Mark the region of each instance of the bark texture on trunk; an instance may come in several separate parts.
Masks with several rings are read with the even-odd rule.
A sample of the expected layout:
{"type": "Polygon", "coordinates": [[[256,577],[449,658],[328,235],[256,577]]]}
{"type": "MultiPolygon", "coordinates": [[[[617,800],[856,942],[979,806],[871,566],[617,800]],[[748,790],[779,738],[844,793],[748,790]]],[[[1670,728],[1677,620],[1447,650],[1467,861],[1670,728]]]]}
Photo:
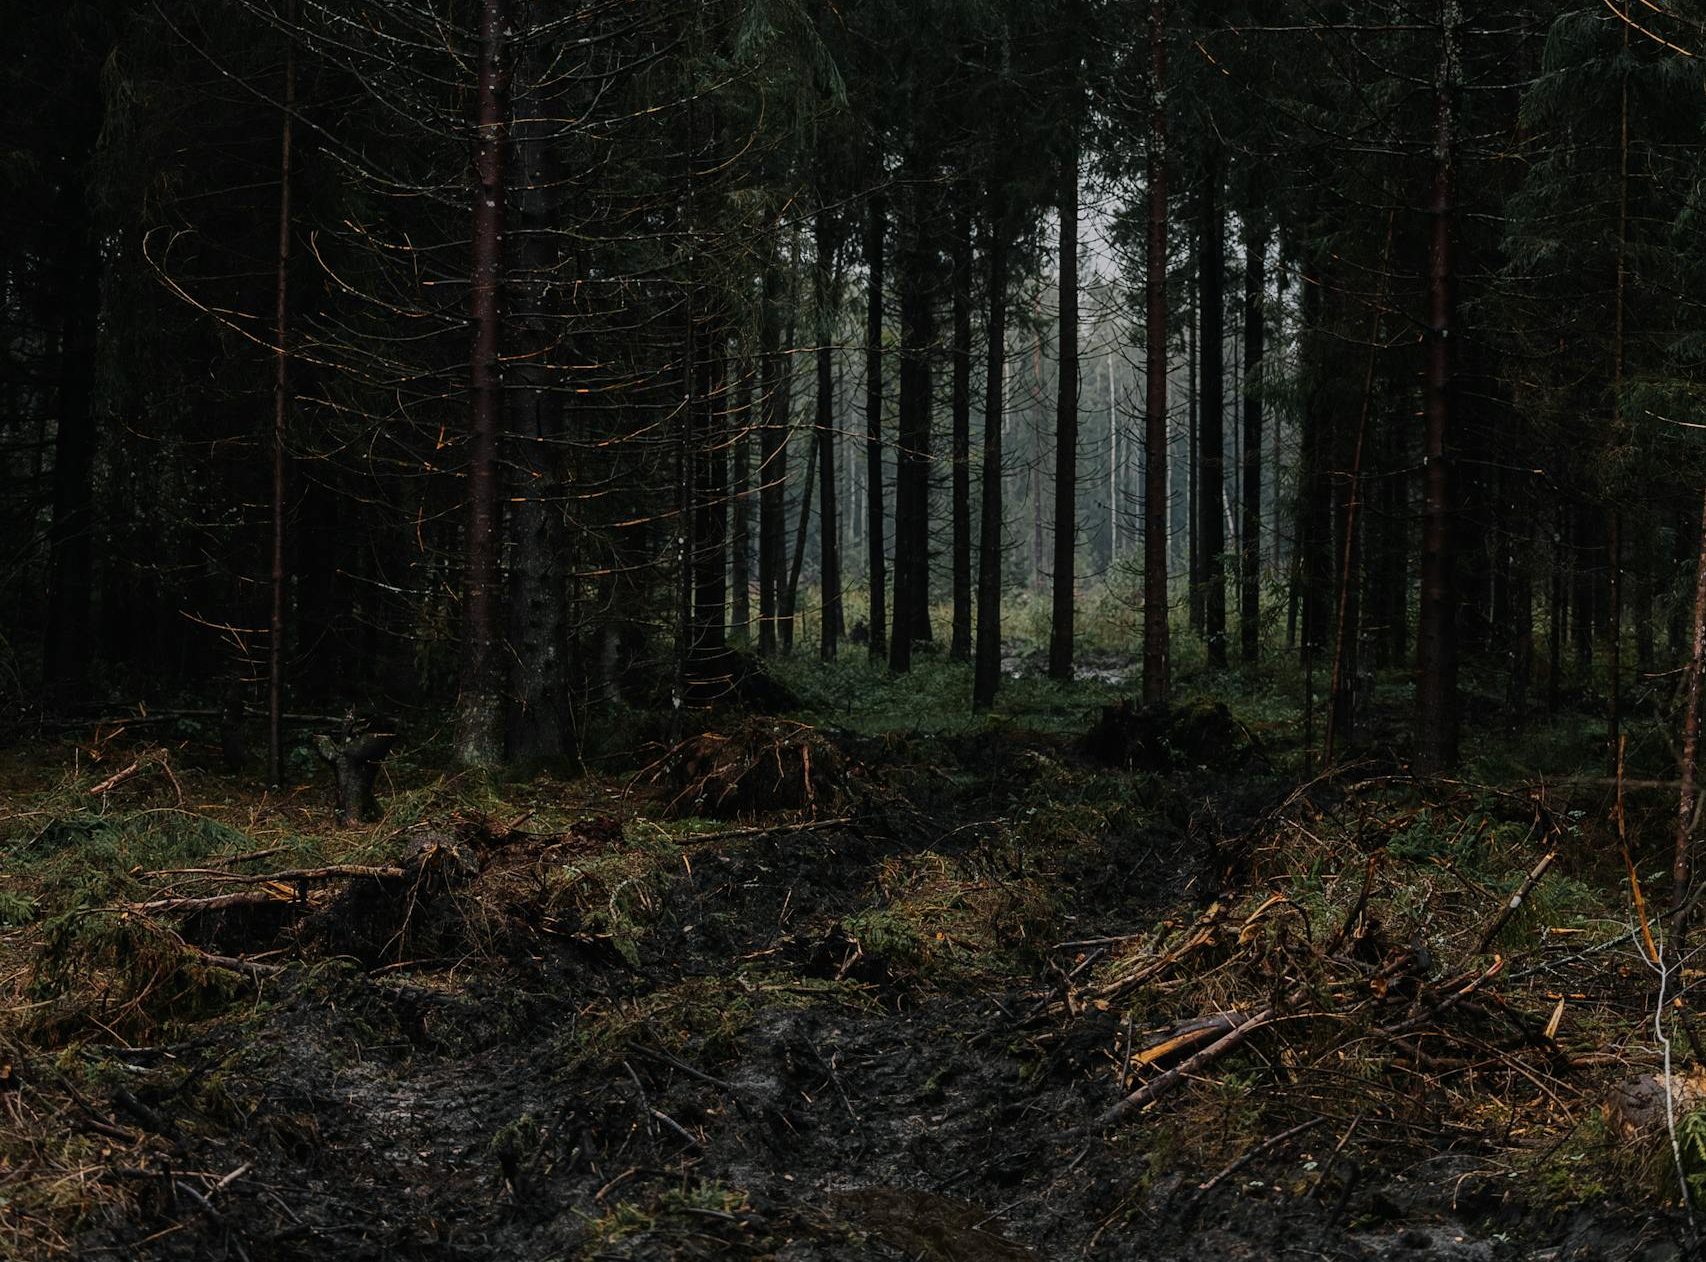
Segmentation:
{"type": "Polygon", "coordinates": [[[58,410],[53,444],[52,515],[48,532],[49,564],[43,665],[48,694],[57,704],[75,703],[86,693],[93,636],[91,632],[95,524],[93,484],[98,441],[93,389],[104,269],[93,216],[88,171],[103,122],[102,97],[95,63],[81,67],[70,97],[74,103],[62,179],[55,202],[56,237],[53,262],[56,311],[48,317],[58,336],[56,395],[58,410]]]}
{"type": "Polygon", "coordinates": [[[1459,0],[1441,0],[1441,50],[1436,96],[1429,289],[1430,328],[1424,396],[1425,431],[1421,579],[1417,664],[1417,760],[1421,769],[1434,772],[1456,764],[1458,739],[1456,625],[1457,605],[1451,535],[1452,487],[1449,465],[1451,434],[1454,303],[1453,239],[1455,152],[1455,99],[1459,74],[1458,47],[1461,18],[1459,0]]]}
{"type": "Polygon", "coordinates": [[[949,654],[951,661],[967,661],[971,655],[972,625],[972,561],[970,475],[970,442],[972,339],[971,286],[972,251],[970,211],[965,203],[968,194],[957,190],[954,223],[952,292],[953,296],[951,485],[952,545],[952,593],[953,607],[949,654]]]}
{"type": "Polygon", "coordinates": [[[785,553],[785,459],[786,425],[785,375],[782,359],[781,284],[772,243],[766,256],[760,322],[761,410],[758,477],[759,511],[758,573],[759,596],[759,651],[765,655],[774,654],[778,647],[778,622],[785,553]]]}
{"type": "Polygon", "coordinates": [[[1225,453],[1224,223],[1217,162],[1212,160],[1202,189],[1198,233],[1198,297],[1200,329],[1200,383],[1196,510],[1196,527],[1201,568],[1203,635],[1210,669],[1224,669],[1227,663],[1226,636],[1224,495],[1226,478],[1225,453]]]}
{"type": "Polygon", "coordinates": [[[1266,259],[1268,233],[1265,225],[1257,222],[1249,234],[1246,251],[1244,320],[1245,354],[1242,448],[1243,473],[1240,584],[1240,645],[1242,661],[1252,665],[1260,659],[1260,595],[1262,571],[1261,527],[1264,402],[1262,392],[1266,328],[1265,323],[1266,259]]]}
{"type": "Polygon", "coordinates": [[[698,407],[695,419],[696,478],[694,490],[693,554],[694,588],[693,631],[693,665],[696,684],[709,695],[716,695],[728,682],[725,677],[728,553],[728,425],[725,340],[715,318],[701,327],[696,362],[698,407]]]}
{"type": "Polygon", "coordinates": [[[990,236],[987,253],[989,307],[978,568],[978,604],[973,700],[975,710],[987,710],[993,703],[999,686],[1001,659],[1001,611],[1004,514],[1002,447],[1005,406],[1005,355],[1008,252],[1005,215],[998,202],[992,206],[990,236]]]}
{"type": "Polygon", "coordinates": [[[1674,962],[1682,958],[1686,934],[1686,918],[1692,881],[1691,836],[1694,825],[1702,679],[1706,666],[1706,501],[1703,501],[1700,540],[1693,597],[1693,630],[1688,669],[1680,773],[1680,794],[1673,855],[1673,910],[1675,915],[1666,946],[1667,958],[1674,962]]]}
{"type": "Polygon", "coordinates": [[[929,639],[928,574],[930,426],[932,395],[931,348],[935,338],[933,262],[928,237],[928,217],[922,180],[914,180],[908,190],[908,212],[900,261],[901,345],[895,533],[894,598],[889,650],[889,667],[898,673],[910,670],[914,642],[929,639]]]}
{"type": "Polygon", "coordinates": [[[869,597],[868,619],[869,653],[873,659],[883,660],[887,654],[886,558],[885,553],[885,502],[883,480],[882,431],[882,395],[884,255],[886,204],[880,193],[871,198],[865,242],[865,258],[868,275],[865,404],[866,434],[866,531],[869,597]]]}
{"type": "Polygon", "coordinates": [[[820,517],[820,655],[823,661],[834,661],[842,628],[842,608],[837,491],[836,433],[834,423],[833,309],[836,305],[831,273],[835,251],[833,224],[827,211],[820,210],[816,217],[816,267],[814,281],[817,316],[816,385],[816,410],[815,423],[818,453],[820,517]]]}
{"type": "MultiPolygon", "coordinates": [[[[270,603],[268,658],[267,784],[275,790],[282,785],[283,769],[284,652],[287,590],[286,573],[286,539],[289,393],[288,356],[289,267],[291,246],[292,149],[296,83],[294,42],[287,39],[280,144],[280,181],[276,251],[272,449],[270,603]]],[[[294,22],[294,2],[287,9],[287,20],[294,22]]]]}
{"type": "Polygon", "coordinates": [[[509,79],[506,46],[511,18],[507,0],[483,0],[478,78],[478,114],[472,242],[471,308],[473,335],[470,375],[471,407],[463,586],[462,657],[455,725],[456,757],[464,767],[490,767],[501,759],[504,709],[496,631],[500,564],[499,416],[501,404],[499,291],[502,279],[509,79]]]}
{"type": "Polygon", "coordinates": [[[1168,616],[1167,547],[1167,385],[1166,314],[1167,216],[1166,174],[1167,154],[1165,19],[1164,0],[1152,0],[1148,17],[1151,67],[1151,118],[1147,160],[1148,224],[1146,259],[1146,365],[1144,597],[1143,698],[1149,705],[1164,704],[1168,698],[1169,634],[1168,616]]]}
{"type": "Polygon", "coordinates": [[[1079,153],[1075,140],[1062,161],[1059,176],[1060,231],[1059,286],[1059,340],[1055,440],[1054,521],[1051,630],[1048,671],[1051,678],[1064,682],[1072,678],[1076,589],[1078,397],[1079,387],[1078,318],[1078,197],[1079,153]]]}
{"type": "Polygon", "coordinates": [[[729,421],[732,432],[732,463],[730,498],[732,502],[732,521],[730,547],[731,621],[733,632],[739,643],[746,644],[751,642],[752,459],[753,365],[748,359],[740,362],[734,414],[729,421]]]}

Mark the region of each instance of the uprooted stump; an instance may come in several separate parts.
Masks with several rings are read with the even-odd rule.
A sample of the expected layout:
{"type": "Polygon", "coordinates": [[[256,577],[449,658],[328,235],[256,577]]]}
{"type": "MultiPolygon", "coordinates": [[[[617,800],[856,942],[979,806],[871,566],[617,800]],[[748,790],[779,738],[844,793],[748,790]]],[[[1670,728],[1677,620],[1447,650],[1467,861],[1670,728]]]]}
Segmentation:
{"type": "Polygon", "coordinates": [[[335,779],[335,817],[341,827],[356,821],[369,822],[379,819],[381,813],[373,790],[380,763],[392,752],[398,738],[395,724],[388,721],[359,722],[353,714],[345,719],[338,738],[322,734],[315,738],[315,748],[322,760],[333,770],[335,779]]]}
{"type": "Polygon", "coordinates": [[[775,719],[753,719],[727,732],[705,732],[678,744],[651,772],[652,782],[675,790],[664,810],[673,817],[695,815],[731,819],[764,811],[833,809],[846,800],[848,789],[848,765],[842,753],[821,731],[807,724],[775,719]]]}
{"type": "Polygon", "coordinates": [[[1128,699],[1103,708],[1096,722],[1079,742],[1085,753],[1101,765],[1132,770],[1164,771],[1179,766],[1204,766],[1221,772],[1244,766],[1258,751],[1253,737],[1222,702],[1199,700],[1177,707],[1140,705],[1128,699]]]}
{"type": "Polygon", "coordinates": [[[450,895],[466,889],[480,876],[480,858],[466,839],[449,830],[428,827],[411,838],[399,864],[397,876],[375,881],[352,882],[304,926],[304,936],[314,940],[323,953],[349,955],[371,964],[402,957],[404,949],[418,943],[437,940],[454,930],[459,914],[450,895]]]}

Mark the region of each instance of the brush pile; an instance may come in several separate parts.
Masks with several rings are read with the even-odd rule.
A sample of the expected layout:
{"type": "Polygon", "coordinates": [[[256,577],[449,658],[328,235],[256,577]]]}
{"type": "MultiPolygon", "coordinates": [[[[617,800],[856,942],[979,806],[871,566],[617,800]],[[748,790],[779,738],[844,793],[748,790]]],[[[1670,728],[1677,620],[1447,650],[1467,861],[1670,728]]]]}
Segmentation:
{"type": "Polygon", "coordinates": [[[725,732],[710,731],[696,735],[675,746],[644,775],[669,793],[663,812],[668,817],[748,818],[764,812],[783,811],[835,812],[848,798],[850,769],[839,747],[814,726],[790,720],[758,717],[743,720],[725,732]]]}
{"type": "Polygon", "coordinates": [[[1642,931],[1615,913],[1621,868],[1606,868],[1604,847],[1583,811],[1563,809],[1539,787],[1522,793],[1378,776],[1364,781],[1324,778],[1298,789],[1247,833],[1235,867],[1245,875],[1193,917],[1173,917],[1143,932],[1060,944],[1066,956],[1030,1021],[1046,1045],[1082,1044],[1085,1030],[1099,1031],[1110,1085],[1101,1122],[1114,1125],[1182,1090],[1185,1111],[1255,1095],[1269,1127],[1332,1125],[1341,1137],[1416,1150],[1556,1135],[1594,1116],[1620,1080],[1644,1067],[1654,987],[1642,931]]]}

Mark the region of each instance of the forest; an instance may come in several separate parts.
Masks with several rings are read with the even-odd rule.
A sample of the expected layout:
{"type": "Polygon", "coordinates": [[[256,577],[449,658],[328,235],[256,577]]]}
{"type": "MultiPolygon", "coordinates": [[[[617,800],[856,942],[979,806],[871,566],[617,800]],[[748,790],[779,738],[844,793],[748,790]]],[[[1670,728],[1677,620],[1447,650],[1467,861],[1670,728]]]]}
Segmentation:
{"type": "Polygon", "coordinates": [[[1685,1259],[1706,1247],[1706,1046],[1692,1008],[1702,978],[1699,756],[1706,615],[1706,3],[1671,0],[68,0],[6,6],[0,138],[0,1257],[118,1259],[912,1259],[1685,1259]]]}

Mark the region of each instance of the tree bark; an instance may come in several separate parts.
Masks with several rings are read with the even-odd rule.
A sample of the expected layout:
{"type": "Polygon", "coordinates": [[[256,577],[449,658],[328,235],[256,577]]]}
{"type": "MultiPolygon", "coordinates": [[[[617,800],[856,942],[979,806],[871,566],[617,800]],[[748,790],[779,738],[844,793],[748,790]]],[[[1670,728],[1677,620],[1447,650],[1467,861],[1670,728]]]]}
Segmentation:
{"type": "Polygon", "coordinates": [[[993,705],[1000,679],[1001,650],[1002,545],[1004,524],[1002,443],[1005,414],[1005,357],[1008,253],[1006,216],[999,196],[992,196],[987,256],[989,305],[978,568],[978,608],[972,708],[983,712],[993,705]]]}
{"type": "Polygon", "coordinates": [[[1693,631],[1688,669],[1680,771],[1680,795],[1673,856],[1673,909],[1675,915],[1666,944],[1666,958],[1674,963],[1682,958],[1686,932],[1685,916],[1692,882],[1691,835],[1696,807],[1695,796],[1703,671],[1706,667],[1706,501],[1703,501],[1700,538],[1693,603],[1693,631]]]}
{"type": "Polygon", "coordinates": [[[779,648],[777,622],[783,574],[785,510],[786,381],[781,351],[780,279],[772,242],[767,248],[762,285],[762,307],[760,319],[761,406],[763,415],[760,427],[758,580],[759,584],[759,652],[770,656],[779,648]]]}
{"type": "MultiPolygon", "coordinates": [[[[1613,444],[1626,442],[1626,426],[1623,405],[1625,355],[1629,188],[1629,102],[1628,79],[1625,71],[1620,88],[1619,193],[1617,256],[1616,260],[1612,398],[1613,444]]],[[[1608,525],[1608,570],[1607,667],[1608,673],[1607,722],[1608,757],[1615,763],[1619,746],[1622,697],[1621,692],[1622,576],[1622,519],[1619,507],[1611,507],[1608,525]]],[[[1630,24],[1621,23],[1625,59],[1628,54],[1630,24]]]]}
{"type": "Polygon", "coordinates": [[[1078,312],[1078,199],[1079,151],[1075,137],[1063,158],[1059,173],[1060,239],[1059,278],[1059,343],[1055,440],[1054,519],[1051,629],[1048,676],[1060,682],[1072,679],[1076,590],[1078,397],[1079,387],[1078,312]]]}
{"type": "Polygon", "coordinates": [[[1249,232],[1246,248],[1244,325],[1245,333],[1244,419],[1242,438],[1243,473],[1240,584],[1240,655],[1245,664],[1254,664],[1260,659],[1260,597],[1262,562],[1261,538],[1263,410],[1262,386],[1265,349],[1265,268],[1268,234],[1265,224],[1258,219],[1249,232]]]}
{"type": "Polygon", "coordinates": [[[1167,228],[1166,171],[1167,155],[1165,25],[1164,0],[1151,0],[1148,18],[1151,70],[1151,110],[1149,144],[1146,158],[1148,226],[1146,254],[1146,329],[1145,538],[1143,696],[1146,703],[1159,706],[1167,701],[1169,640],[1167,582],[1167,391],[1166,296],[1167,228]]]}
{"type": "Polygon", "coordinates": [[[1220,193],[1218,160],[1211,158],[1202,191],[1198,237],[1198,297],[1201,349],[1196,530],[1201,571],[1203,634],[1210,669],[1226,668],[1225,544],[1224,501],[1226,475],[1224,419],[1224,217],[1220,193]]]}
{"type": "Polygon", "coordinates": [[[951,661],[968,661],[971,655],[972,627],[972,590],[970,476],[970,439],[972,335],[971,292],[972,245],[971,213],[965,203],[969,193],[956,189],[954,220],[953,263],[952,428],[951,448],[952,580],[953,610],[949,654],[951,661]]]}
{"type": "Polygon", "coordinates": [[[735,414],[731,419],[732,439],[732,483],[730,493],[732,504],[731,557],[731,624],[738,643],[750,644],[751,628],[752,466],[751,462],[754,368],[750,360],[742,360],[739,369],[735,414]]]}
{"type": "Polygon", "coordinates": [[[694,568],[694,681],[703,691],[726,687],[728,536],[728,432],[726,340],[715,317],[702,324],[696,361],[698,406],[695,443],[696,469],[693,564],[694,568]]]}
{"type": "Polygon", "coordinates": [[[832,221],[828,212],[820,209],[816,216],[815,302],[817,313],[816,388],[815,430],[817,439],[820,512],[820,657],[825,662],[836,659],[838,638],[842,630],[842,602],[839,549],[836,468],[836,437],[834,425],[833,302],[831,270],[835,247],[832,221]]]}
{"type": "Polygon", "coordinates": [[[908,216],[901,259],[901,347],[896,504],[894,605],[890,637],[889,667],[898,674],[910,670],[914,642],[928,638],[928,572],[929,452],[932,381],[930,354],[935,335],[931,252],[926,238],[928,227],[923,180],[913,179],[908,190],[908,216]]]}
{"type": "Polygon", "coordinates": [[[1441,45],[1435,106],[1434,171],[1429,279],[1430,319],[1424,399],[1425,451],[1420,610],[1418,629],[1417,692],[1417,760],[1420,770],[1436,771],[1455,765],[1458,747],[1456,601],[1451,530],[1452,484],[1448,461],[1451,428],[1454,325],[1453,267],[1455,143],[1455,114],[1461,17],[1459,0],[1441,0],[1441,45]]]}
{"type": "Polygon", "coordinates": [[[887,635],[885,529],[882,441],[882,392],[884,245],[886,206],[881,193],[871,197],[865,243],[865,258],[868,275],[865,405],[866,423],[866,533],[868,564],[869,604],[868,612],[869,652],[873,660],[881,661],[887,656],[887,635]]]}
{"type": "Polygon", "coordinates": [[[93,480],[98,441],[93,393],[102,291],[103,263],[93,216],[88,170],[104,117],[96,62],[79,67],[69,97],[73,103],[63,172],[53,211],[57,228],[54,261],[55,298],[58,305],[57,420],[53,442],[52,515],[48,533],[49,560],[43,664],[48,694],[57,704],[74,703],[86,692],[90,659],[95,516],[93,480]]]}
{"type": "MultiPolygon", "coordinates": [[[[296,82],[294,41],[287,33],[279,167],[280,176],[275,283],[274,370],[272,445],[272,518],[268,668],[268,743],[267,784],[276,790],[283,785],[283,740],[282,736],[284,652],[287,589],[285,556],[286,544],[287,434],[289,413],[287,336],[288,332],[289,266],[291,243],[292,148],[296,82]]],[[[286,22],[295,23],[295,0],[287,8],[286,22]]]]}
{"type": "Polygon", "coordinates": [[[457,761],[466,767],[491,767],[501,759],[504,705],[501,687],[496,633],[500,532],[499,500],[500,322],[499,290],[502,277],[509,78],[505,46],[511,19],[507,0],[483,0],[478,78],[478,137],[476,146],[471,291],[473,338],[470,372],[471,404],[470,441],[467,470],[467,522],[464,548],[462,662],[456,710],[455,741],[457,761]]]}
{"type": "Polygon", "coordinates": [[[1200,298],[1192,298],[1185,313],[1183,333],[1186,359],[1185,438],[1183,480],[1185,507],[1183,524],[1186,560],[1186,603],[1189,627],[1200,639],[1206,623],[1204,603],[1206,588],[1202,558],[1199,519],[1200,472],[1199,367],[1201,351],[1200,321],[1201,309],[1200,298]]]}

